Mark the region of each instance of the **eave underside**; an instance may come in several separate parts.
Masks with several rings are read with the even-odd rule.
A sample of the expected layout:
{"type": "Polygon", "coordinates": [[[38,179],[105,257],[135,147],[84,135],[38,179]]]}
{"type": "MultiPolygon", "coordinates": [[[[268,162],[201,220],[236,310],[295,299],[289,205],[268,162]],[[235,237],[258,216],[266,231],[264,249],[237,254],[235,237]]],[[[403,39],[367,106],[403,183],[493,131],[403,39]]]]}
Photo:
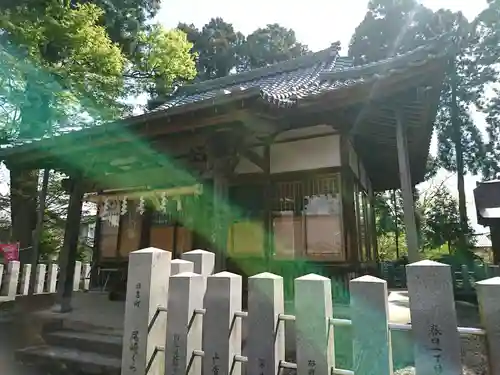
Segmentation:
{"type": "Polygon", "coordinates": [[[203,170],[207,168],[207,154],[203,139],[208,139],[221,130],[229,131],[235,135],[229,140],[241,139],[241,134],[260,132],[272,136],[289,129],[329,123],[343,133],[350,135],[371,179],[374,190],[380,191],[399,187],[399,181],[395,132],[396,119],[395,111],[400,110],[408,132],[408,145],[413,184],[423,181],[428,154],[433,122],[436,111],[444,69],[444,61],[438,61],[406,73],[351,88],[342,88],[318,97],[308,98],[295,108],[283,109],[263,105],[257,98],[241,98],[169,118],[158,116],[129,128],[111,127],[105,132],[87,136],[80,134],[62,136],[59,141],[41,141],[40,146],[18,147],[4,157],[8,165],[33,169],[51,168],[72,176],[79,175],[94,184],[94,190],[108,187],[157,186],[166,180],[175,185],[192,185],[202,178],[203,170]],[[168,150],[196,136],[201,140],[187,155],[175,155],[168,150]],[[125,165],[126,159],[134,160],[125,165]]]}

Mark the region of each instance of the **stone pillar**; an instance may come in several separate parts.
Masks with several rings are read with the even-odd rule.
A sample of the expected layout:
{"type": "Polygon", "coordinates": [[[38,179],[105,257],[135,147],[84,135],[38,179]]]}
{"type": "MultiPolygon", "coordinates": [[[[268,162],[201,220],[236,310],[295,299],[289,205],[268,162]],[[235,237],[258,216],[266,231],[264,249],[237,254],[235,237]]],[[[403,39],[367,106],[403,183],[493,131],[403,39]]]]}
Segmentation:
{"type": "MultiPolygon", "coordinates": [[[[129,261],[124,326],[121,375],[132,375],[145,374],[147,366],[156,348],[165,344],[166,327],[166,317],[164,312],[157,312],[158,307],[167,307],[171,263],[171,253],[157,248],[147,248],[130,253],[129,261]]],[[[161,358],[155,358],[149,370],[148,375],[163,375],[161,358]]]]}
{"type": "Polygon", "coordinates": [[[194,267],[193,262],[181,259],[176,259],[171,261],[171,277],[180,273],[189,272],[193,273],[193,271],[194,267]]]}
{"type": "Polygon", "coordinates": [[[330,325],[330,320],[333,316],[332,305],[331,282],[329,278],[314,274],[310,274],[295,279],[295,312],[296,318],[295,325],[296,335],[297,369],[298,374],[320,375],[325,374],[330,374],[331,370],[334,366],[334,356],[333,325],[330,325]]]}
{"type": "Polygon", "coordinates": [[[208,276],[213,274],[215,265],[215,254],[209,251],[198,249],[189,251],[182,254],[182,259],[193,262],[194,266],[194,273],[200,274],[204,276],[208,276]]]}
{"type": "Polygon", "coordinates": [[[55,263],[50,263],[48,267],[48,273],[46,291],[49,293],[56,293],[57,280],[58,272],[58,265],[55,263]]]}
{"type": "Polygon", "coordinates": [[[388,294],[386,281],[372,276],[363,276],[350,281],[350,307],[352,324],[353,344],[353,370],[356,375],[392,375],[393,373],[391,338],[388,324],[389,320],[388,309],[388,294]]]}
{"type": "Polygon", "coordinates": [[[5,281],[2,286],[2,295],[8,296],[12,301],[16,298],[18,283],[19,283],[20,263],[19,261],[10,261],[8,264],[6,278],[5,276],[5,281]]]}
{"type": "Polygon", "coordinates": [[[82,290],[85,291],[89,291],[90,289],[91,275],[91,264],[89,263],[84,263],[82,266],[82,290]]]}
{"type": "Polygon", "coordinates": [[[498,355],[500,352],[500,303],[500,277],[496,277],[485,280],[476,283],[481,321],[483,327],[486,331],[486,336],[488,352],[489,372],[490,375],[500,375],[500,359],[498,355]]]}
{"type": "Polygon", "coordinates": [[[29,287],[31,274],[31,269],[32,265],[30,264],[24,264],[23,267],[20,286],[19,287],[19,294],[22,295],[28,295],[29,291],[29,287]]]}
{"type": "Polygon", "coordinates": [[[285,337],[284,322],[278,322],[279,314],[284,314],[284,302],[283,277],[269,273],[262,273],[248,278],[248,294],[247,351],[249,360],[247,374],[274,375],[278,375],[279,371],[279,362],[285,359],[285,337]]]}
{"type": "Polygon", "coordinates": [[[44,292],[45,281],[46,269],[47,266],[44,264],[38,264],[36,268],[35,280],[34,289],[34,294],[40,294],[44,292]]]}
{"type": "Polygon", "coordinates": [[[453,286],[451,274],[451,266],[428,260],[424,260],[406,266],[409,299],[410,303],[412,330],[414,341],[414,353],[416,374],[431,374],[454,375],[462,373],[460,340],[457,328],[457,318],[453,293],[453,286]]]}
{"type": "Polygon", "coordinates": [[[467,265],[466,264],[462,264],[460,269],[462,278],[462,286],[464,290],[464,291],[469,292],[472,287],[470,278],[469,269],[467,265]]]}
{"type": "Polygon", "coordinates": [[[411,179],[410,165],[407,142],[406,127],[402,113],[400,109],[395,110],[396,124],[396,135],[398,159],[400,182],[403,199],[404,213],[404,222],[406,230],[406,239],[408,251],[408,257],[410,263],[418,261],[420,257],[419,252],[418,237],[415,214],[413,190],[413,185],[411,179]]]}
{"type": "Polygon", "coordinates": [[[194,314],[197,309],[201,310],[203,307],[203,296],[204,276],[190,272],[184,272],[171,277],[168,304],[168,321],[165,348],[168,348],[165,355],[165,375],[201,375],[201,358],[194,358],[193,351],[202,349],[202,328],[203,316],[194,314]]]}
{"type": "Polygon", "coordinates": [[[203,323],[203,349],[205,353],[203,360],[203,374],[222,374],[241,375],[241,367],[240,363],[234,363],[234,355],[241,355],[241,319],[236,317],[236,313],[241,311],[242,303],[242,276],[227,272],[221,272],[207,277],[207,286],[204,305],[205,305],[206,312],[203,323]]]}
{"type": "Polygon", "coordinates": [[[74,267],[75,269],[73,277],[73,291],[79,291],[80,289],[81,277],[82,269],[82,265],[81,261],[75,261],[75,265],[74,267]]]}

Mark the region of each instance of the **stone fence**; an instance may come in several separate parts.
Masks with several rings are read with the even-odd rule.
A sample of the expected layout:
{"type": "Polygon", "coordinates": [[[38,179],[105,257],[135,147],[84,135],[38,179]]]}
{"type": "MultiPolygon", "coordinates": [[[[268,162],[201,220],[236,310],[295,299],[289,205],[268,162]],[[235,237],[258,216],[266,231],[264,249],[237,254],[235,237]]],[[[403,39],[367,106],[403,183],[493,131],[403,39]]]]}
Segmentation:
{"type": "MultiPolygon", "coordinates": [[[[28,295],[31,275],[31,264],[24,264],[21,271],[21,264],[17,261],[10,261],[6,267],[0,263],[0,303],[15,300],[17,296],[23,296],[28,295]]],[[[56,288],[59,270],[58,264],[38,264],[36,269],[34,289],[34,294],[49,294],[56,293],[56,288]]],[[[90,263],[75,262],[75,269],[73,287],[74,292],[79,290],[88,291],[90,286],[90,263]]]]}
{"type": "MultiPolygon", "coordinates": [[[[456,375],[462,373],[460,335],[471,334],[486,336],[489,353],[500,353],[500,276],[476,283],[482,315],[482,329],[462,328],[457,326],[451,271],[448,265],[426,260],[406,266],[411,324],[391,324],[388,319],[388,294],[386,281],[370,276],[364,276],[350,280],[350,319],[334,319],[330,279],[314,274],[309,274],[295,279],[294,315],[285,314],[283,286],[283,277],[269,273],[262,273],[248,278],[248,311],[242,311],[242,276],[226,272],[212,274],[214,267],[214,254],[200,249],[185,253],[182,260],[171,260],[171,253],[152,247],[131,253],[129,260],[121,375],[200,375],[239,375],[243,373],[254,375],[274,375],[295,369],[299,375],[389,375],[393,373],[391,330],[411,330],[414,343],[414,359],[417,374],[456,375]],[[352,332],[353,369],[336,368],[335,360],[334,335],[340,326],[349,326],[352,332]],[[293,362],[285,360],[285,345],[285,325],[291,322],[295,325],[293,362]],[[247,329],[244,341],[242,334],[243,320],[247,329]]],[[[498,354],[490,357],[490,375],[500,375],[500,361],[498,354]]]]}

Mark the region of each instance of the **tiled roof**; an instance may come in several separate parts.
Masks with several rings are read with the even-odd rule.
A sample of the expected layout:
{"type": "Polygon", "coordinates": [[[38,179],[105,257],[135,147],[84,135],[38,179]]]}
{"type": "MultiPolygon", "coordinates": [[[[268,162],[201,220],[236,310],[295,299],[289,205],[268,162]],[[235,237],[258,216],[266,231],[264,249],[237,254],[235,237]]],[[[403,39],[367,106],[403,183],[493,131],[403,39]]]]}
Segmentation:
{"type": "Polygon", "coordinates": [[[352,59],[338,56],[339,44],[333,44],[330,48],[267,67],[187,86],[181,87],[178,94],[152,111],[164,111],[172,108],[194,103],[253,88],[259,88],[261,92],[261,97],[269,102],[282,107],[291,106],[305,89],[309,94],[312,88],[320,88],[320,77],[322,73],[345,69],[352,66],[352,59]]]}
{"type": "Polygon", "coordinates": [[[354,67],[351,58],[338,56],[339,43],[332,44],[331,48],[266,67],[182,87],[175,96],[152,111],[167,111],[173,108],[179,109],[183,106],[217,98],[251,89],[260,89],[261,98],[273,105],[286,108],[293,106],[302,98],[313,96],[340,88],[374,80],[400,71],[409,68],[425,64],[430,60],[447,55],[450,49],[450,35],[444,34],[409,52],[372,63],[354,67]],[[444,46],[443,41],[449,41],[444,46]]]}
{"type": "MultiPolygon", "coordinates": [[[[251,96],[258,95],[266,102],[274,106],[284,108],[295,106],[300,99],[309,98],[344,87],[351,87],[358,84],[364,84],[406,69],[425,64],[430,60],[448,55],[452,46],[457,44],[453,41],[455,37],[451,33],[442,35],[412,51],[370,64],[353,66],[351,58],[339,56],[340,43],[335,43],[327,49],[266,67],[203,82],[180,87],[175,95],[171,97],[164,103],[149,112],[126,119],[130,123],[143,121],[152,116],[172,115],[172,111],[179,113],[192,110],[192,105],[211,105],[216,100],[229,96],[239,97],[239,94],[251,96]]],[[[69,133],[80,133],[81,128],[61,128],[57,134],[47,135],[39,139],[23,140],[0,146],[0,155],[4,156],[13,148],[32,145],[47,138],[54,140],[69,133]]],[[[83,131],[95,132],[106,131],[107,126],[96,126],[83,131]]],[[[123,126],[123,120],[114,124],[123,126]]]]}

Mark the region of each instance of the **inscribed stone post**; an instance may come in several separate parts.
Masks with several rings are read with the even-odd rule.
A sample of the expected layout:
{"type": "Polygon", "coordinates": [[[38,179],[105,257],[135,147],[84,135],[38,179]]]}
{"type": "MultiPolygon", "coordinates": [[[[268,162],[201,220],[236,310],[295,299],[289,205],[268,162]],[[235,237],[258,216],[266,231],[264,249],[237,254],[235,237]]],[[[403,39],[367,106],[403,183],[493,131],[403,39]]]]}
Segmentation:
{"type": "Polygon", "coordinates": [[[269,273],[262,273],[248,278],[248,306],[247,337],[248,369],[247,374],[271,375],[277,375],[279,370],[279,362],[285,359],[285,343],[284,322],[278,322],[279,315],[284,313],[284,304],[283,277],[269,273]]]}
{"type": "Polygon", "coordinates": [[[58,270],[58,264],[56,263],[50,263],[48,267],[48,271],[47,284],[46,289],[48,293],[56,293],[57,280],[58,270]]]}
{"type": "Polygon", "coordinates": [[[204,289],[206,288],[206,277],[213,274],[215,266],[215,253],[199,249],[189,251],[182,254],[182,259],[192,262],[194,267],[193,272],[204,276],[205,280],[205,284],[204,289]]]}
{"type": "Polygon", "coordinates": [[[372,276],[363,276],[358,278],[351,280],[349,289],[351,294],[350,307],[352,324],[353,346],[353,370],[356,375],[392,375],[393,371],[391,345],[388,323],[388,298],[387,285],[386,281],[372,276]]]}
{"type": "Polygon", "coordinates": [[[73,279],[73,291],[79,291],[80,289],[81,275],[82,269],[82,265],[81,261],[75,261],[75,269],[73,279]]]}
{"type": "Polygon", "coordinates": [[[43,293],[44,289],[45,282],[46,266],[45,264],[38,264],[36,268],[35,282],[34,289],[34,294],[39,294],[43,293]]]}
{"type": "Polygon", "coordinates": [[[330,374],[331,369],[334,365],[333,330],[333,325],[330,325],[330,320],[333,316],[332,307],[331,280],[325,277],[314,274],[310,274],[295,279],[295,312],[296,318],[295,323],[296,335],[297,369],[297,374],[319,375],[330,374]]]}
{"type": "Polygon", "coordinates": [[[203,349],[205,353],[203,360],[203,374],[218,374],[223,375],[228,374],[237,375],[241,374],[241,363],[234,363],[234,356],[241,354],[241,318],[236,318],[235,314],[241,311],[242,299],[242,276],[227,272],[222,272],[207,277],[207,284],[204,304],[206,311],[203,323],[203,349]]]}
{"type": "Polygon", "coordinates": [[[171,261],[171,276],[178,275],[176,274],[187,272],[194,272],[194,266],[193,262],[181,259],[176,259],[171,261]]]}
{"type": "Polygon", "coordinates": [[[193,262],[194,266],[194,273],[200,274],[204,276],[208,276],[213,274],[215,265],[215,253],[199,249],[195,250],[189,251],[182,254],[182,259],[193,262]]]}
{"type": "Polygon", "coordinates": [[[84,263],[82,267],[82,269],[83,291],[89,291],[90,289],[91,266],[90,264],[91,263],[84,263]]]}
{"type": "MultiPolygon", "coordinates": [[[[125,308],[124,328],[121,375],[144,375],[148,362],[151,358],[156,347],[165,345],[166,319],[165,313],[161,312],[157,315],[153,325],[149,328],[150,322],[152,322],[158,307],[167,307],[168,292],[171,264],[171,253],[157,248],[147,248],[130,253],[129,258],[127,288],[125,308]]],[[[162,358],[156,358],[147,375],[162,375],[162,358]]]]}
{"type": "Polygon", "coordinates": [[[4,282],[2,286],[2,295],[7,296],[13,300],[16,298],[17,289],[19,281],[20,265],[20,261],[10,261],[8,264],[6,277],[4,282]]]}
{"type": "Polygon", "coordinates": [[[495,277],[490,279],[484,280],[476,283],[476,287],[478,295],[478,299],[480,310],[481,323],[486,331],[486,336],[488,351],[488,356],[490,375],[500,375],[500,358],[497,353],[500,353],[500,288],[500,277],[495,277]]]}
{"type": "Polygon", "coordinates": [[[190,272],[184,272],[171,277],[169,289],[168,308],[168,322],[165,346],[167,349],[165,355],[165,375],[201,375],[201,358],[194,358],[192,355],[194,350],[202,350],[202,336],[203,316],[199,315],[195,315],[195,309],[203,309],[203,285],[205,284],[203,276],[190,272]]]}
{"type": "Polygon", "coordinates": [[[20,286],[19,289],[19,294],[22,295],[28,295],[29,290],[29,286],[31,274],[31,270],[32,266],[31,264],[24,264],[23,267],[20,286]]]}
{"type": "Polygon", "coordinates": [[[469,270],[468,266],[464,264],[465,265],[461,265],[460,272],[461,272],[462,282],[462,286],[465,292],[469,291],[472,288],[471,283],[470,277],[469,270]]]}
{"type": "Polygon", "coordinates": [[[462,373],[460,342],[457,326],[457,317],[455,308],[451,270],[449,265],[428,260],[424,260],[406,266],[412,327],[413,332],[415,365],[417,374],[454,375],[462,373]]]}

